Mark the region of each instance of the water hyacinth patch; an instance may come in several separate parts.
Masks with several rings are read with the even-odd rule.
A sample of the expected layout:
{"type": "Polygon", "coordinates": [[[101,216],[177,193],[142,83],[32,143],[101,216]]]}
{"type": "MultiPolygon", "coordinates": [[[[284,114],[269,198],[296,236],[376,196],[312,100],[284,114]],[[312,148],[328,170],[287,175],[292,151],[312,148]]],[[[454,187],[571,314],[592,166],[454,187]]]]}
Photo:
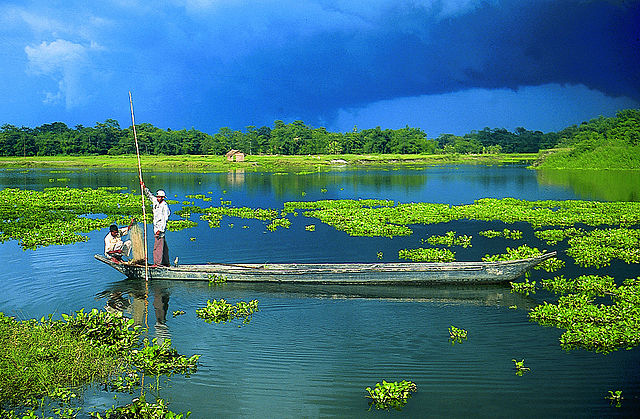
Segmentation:
{"type": "Polygon", "coordinates": [[[522,238],[522,232],[518,230],[511,230],[506,228],[501,231],[491,230],[480,231],[478,234],[485,237],[490,238],[499,238],[497,237],[508,239],[516,240],[522,238]]]}
{"type": "Polygon", "coordinates": [[[234,305],[230,304],[224,299],[209,301],[208,299],[205,307],[196,310],[197,317],[201,318],[208,323],[212,323],[229,322],[237,318],[243,318],[243,324],[248,324],[250,321],[253,313],[258,311],[258,300],[252,300],[249,302],[239,302],[234,305]]]}
{"type": "Polygon", "coordinates": [[[407,259],[416,262],[451,262],[455,261],[455,253],[447,249],[425,248],[419,248],[415,249],[403,249],[399,250],[399,259],[407,259]]]}
{"type": "Polygon", "coordinates": [[[388,382],[383,379],[382,383],[376,383],[375,388],[368,387],[365,389],[368,393],[366,397],[371,399],[370,405],[374,406],[378,409],[387,409],[392,408],[400,411],[406,404],[412,393],[417,391],[417,387],[415,383],[404,380],[400,382],[388,382]]]}
{"type": "Polygon", "coordinates": [[[585,276],[574,280],[566,280],[560,277],[552,282],[545,281],[547,289],[558,290],[568,294],[559,298],[557,304],[545,303],[533,309],[529,314],[530,319],[543,325],[566,329],[560,338],[562,348],[568,350],[580,348],[606,353],[622,348],[630,349],[640,344],[640,279],[626,279],[622,286],[615,287],[609,277],[585,276]],[[595,304],[595,295],[603,295],[611,299],[611,304],[595,304]]]}
{"type": "Polygon", "coordinates": [[[430,236],[427,240],[428,243],[432,245],[444,245],[449,247],[454,246],[460,246],[464,248],[471,247],[471,241],[472,237],[465,235],[457,236],[455,231],[449,231],[443,236],[430,236]]]}
{"type": "Polygon", "coordinates": [[[609,265],[612,259],[618,259],[628,263],[640,263],[640,229],[617,228],[617,229],[610,228],[608,229],[596,229],[584,235],[571,238],[568,242],[570,246],[566,253],[573,257],[578,265],[585,267],[594,266],[598,268],[609,265]]]}
{"type": "Polygon", "coordinates": [[[468,334],[466,330],[454,327],[455,326],[450,326],[449,331],[449,338],[452,344],[458,343],[462,343],[462,341],[467,339],[467,334],[468,334]]]}

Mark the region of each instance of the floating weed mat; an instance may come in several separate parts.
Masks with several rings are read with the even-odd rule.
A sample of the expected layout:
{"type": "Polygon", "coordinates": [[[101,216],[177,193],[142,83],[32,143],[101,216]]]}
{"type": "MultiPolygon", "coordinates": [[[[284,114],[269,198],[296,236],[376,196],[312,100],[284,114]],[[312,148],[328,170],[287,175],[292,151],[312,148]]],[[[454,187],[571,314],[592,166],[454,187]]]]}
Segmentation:
{"type": "Polygon", "coordinates": [[[86,188],[82,189],[66,188],[47,188],[42,191],[36,191],[7,188],[0,191],[0,240],[16,239],[23,248],[30,249],[56,244],[66,244],[87,241],[87,237],[80,234],[107,227],[111,224],[128,224],[132,215],[141,218],[142,210],[138,196],[118,192],[127,188],[109,187],[96,189],[86,188]],[[106,218],[85,218],[85,214],[104,214],[106,218]]]}
{"type": "Polygon", "coordinates": [[[543,288],[565,295],[561,296],[556,304],[545,303],[533,309],[529,314],[530,319],[542,325],[555,327],[567,330],[560,337],[561,347],[566,350],[581,348],[598,352],[608,353],[621,348],[632,349],[640,344],[640,278],[625,280],[622,286],[616,286],[610,276],[585,275],[574,279],[566,279],[562,276],[543,281],[543,288]],[[609,304],[595,304],[595,297],[605,297],[611,299],[609,304]]]}
{"type": "Polygon", "coordinates": [[[258,300],[252,300],[249,302],[239,302],[233,305],[222,299],[212,301],[208,300],[206,306],[203,308],[196,310],[196,315],[209,323],[214,323],[229,322],[237,318],[243,318],[243,324],[248,324],[251,320],[253,313],[258,311],[258,300]]]}
{"type": "Polygon", "coordinates": [[[628,263],[640,263],[640,229],[619,228],[615,229],[610,228],[608,229],[597,229],[583,235],[574,237],[569,240],[569,248],[566,253],[573,257],[578,265],[585,267],[594,266],[598,268],[609,265],[612,259],[618,259],[628,263]]]}
{"type": "MultiPolygon", "coordinates": [[[[506,249],[506,253],[494,255],[485,255],[482,259],[482,261],[501,261],[526,259],[542,255],[544,253],[536,248],[532,248],[526,245],[522,245],[514,249],[507,247],[506,249]]],[[[532,268],[537,270],[541,269],[550,272],[554,272],[560,269],[565,265],[563,261],[555,257],[553,257],[543,261],[532,268]]]]}
{"type": "MultiPolygon", "coordinates": [[[[331,200],[307,202],[287,202],[284,207],[287,212],[302,210],[307,217],[313,217],[353,236],[376,236],[389,237],[411,235],[413,230],[406,226],[414,224],[434,224],[460,220],[499,221],[509,224],[517,222],[526,222],[536,229],[549,226],[574,227],[576,223],[594,227],[602,225],[622,226],[627,227],[640,224],[640,202],[603,202],[570,200],[566,201],[529,201],[510,198],[498,199],[488,198],[478,200],[469,205],[457,205],[426,203],[411,203],[395,205],[394,201],[376,200],[331,200]]],[[[509,233],[509,239],[514,237],[509,233]]]]}

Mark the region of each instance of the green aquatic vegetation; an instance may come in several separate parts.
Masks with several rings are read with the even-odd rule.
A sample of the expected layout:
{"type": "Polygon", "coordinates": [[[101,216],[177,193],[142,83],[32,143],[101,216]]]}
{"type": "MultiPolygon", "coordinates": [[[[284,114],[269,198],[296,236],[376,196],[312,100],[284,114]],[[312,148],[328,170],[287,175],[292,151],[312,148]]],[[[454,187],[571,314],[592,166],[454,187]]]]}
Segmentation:
{"type": "Polygon", "coordinates": [[[596,229],[584,235],[574,237],[569,240],[569,249],[565,252],[574,258],[577,264],[584,267],[594,266],[598,268],[609,265],[612,259],[618,259],[628,263],[640,263],[640,229],[618,228],[610,228],[608,229],[596,229]]]}
{"type": "Polygon", "coordinates": [[[443,236],[436,236],[438,235],[430,236],[427,240],[427,242],[432,245],[444,245],[449,247],[454,246],[461,246],[464,248],[471,247],[471,241],[472,237],[465,235],[457,236],[455,231],[449,231],[443,236]]]}
{"type": "Polygon", "coordinates": [[[183,230],[183,229],[195,227],[197,223],[190,220],[168,220],[166,228],[170,231],[176,231],[183,230]]]}
{"type": "Polygon", "coordinates": [[[315,231],[315,227],[317,227],[313,224],[311,225],[306,225],[305,228],[306,231],[315,231]]]}
{"type": "Polygon", "coordinates": [[[139,371],[147,375],[157,376],[160,375],[171,376],[175,374],[181,374],[188,377],[197,371],[197,365],[200,355],[194,355],[188,358],[178,353],[175,349],[171,347],[171,339],[165,339],[161,344],[157,344],[156,340],[152,343],[147,342],[139,348],[133,350],[127,354],[127,361],[139,371]]]}
{"type": "Polygon", "coordinates": [[[59,188],[46,188],[42,191],[35,191],[6,188],[0,191],[0,232],[3,238],[9,237],[17,241],[25,249],[33,249],[54,244],[68,244],[89,240],[81,234],[107,227],[111,224],[128,224],[131,217],[141,218],[142,209],[139,196],[118,192],[127,188],[103,188],[93,189],[89,188],[79,189],[57,187],[59,188]],[[103,214],[105,218],[86,218],[86,214],[103,214]]]}
{"type": "Polygon", "coordinates": [[[173,311],[172,314],[173,317],[177,317],[177,316],[186,314],[185,311],[181,310],[175,310],[177,311],[173,311]]]}
{"type": "Polygon", "coordinates": [[[615,287],[609,277],[579,277],[577,281],[559,278],[551,288],[557,288],[562,292],[566,291],[570,293],[559,298],[557,304],[545,303],[533,309],[529,314],[530,319],[542,325],[566,329],[560,338],[560,345],[567,350],[581,348],[606,353],[622,348],[630,349],[640,344],[640,279],[626,279],[622,285],[615,287]],[[612,301],[608,304],[595,304],[595,296],[602,293],[612,301]]]}
{"type": "Polygon", "coordinates": [[[512,359],[513,363],[514,361],[514,366],[516,370],[516,375],[521,376],[526,372],[530,372],[530,368],[526,367],[524,364],[524,359],[520,360],[522,361],[517,361],[516,359],[512,359]]]}
{"type": "Polygon", "coordinates": [[[587,275],[583,275],[573,279],[568,279],[561,275],[549,280],[542,280],[542,287],[548,290],[559,294],[578,293],[586,295],[589,297],[600,296],[604,296],[615,292],[616,286],[613,278],[609,276],[587,275]]]}
{"type": "Polygon", "coordinates": [[[291,224],[291,223],[288,219],[284,218],[277,218],[270,221],[272,222],[265,227],[270,231],[274,231],[279,227],[285,228],[289,228],[291,224]]]}
{"type": "Polygon", "coordinates": [[[209,323],[213,322],[217,323],[224,322],[229,322],[237,318],[243,318],[243,324],[248,324],[252,317],[253,313],[258,311],[258,300],[251,300],[249,303],[240,301],[234,305],[230,304],[225,299],[215,300],[208,300],[205,307],[196,310],[196,315],[209,323]]]}
{"type": "Polygon", "coordinates": [[[133,399],[131,403],[124,406],[116,407],[114,406],[101,414],[97,412],[90,412],[91,416],[100,419],[117,419],[121,418],[134,419],[160,419],[164,418],[181,419],[189,417],[191,412],[184,414],[177,414],[169,410],[167,402],[163,399],[157,399],[152,403],[146,401],[144,394],[141,397],[133,399]]]}
{"type": "Polygon", "coordinates": [[[462,341],[467,339],[467,332],[466,330],[457,328],[453,326],[450,326],[449,331],[449,338],[452,344],[458,343],[462,343],[462,341]]]}
{"type": "Polygon", "coordinates": [[[399,250],[399,259],[407,259],[416,262],[451,262],[455,261],[455,253],[447,249],[425,248],[419,248],[415,249],[403,249],[399,250]]]}
{"type": "Polygon", "coordinates": [[[585,230],[578,228],[571,227],[564,229],[552,229],[535,231],[535,236],[541,240],[545,240],[548,245],[554,245],[568,238],[585,234],[585,230]]]}
{"type": "Polygon", "coordinates": [[[387,409],[392,408],[396,410],[401,410],[406,404],[412,393],[417,391],[417,387],[415,383],[404,380],[400,382],[388,382],[383,379],[382,383],[376,383],[375,388],[367,387],[365,390],[369,393],[365,396],[371,399],[370,405],[374,406],[378,409],[387,409]]]}
{"type": "Polygon", "coordinates": [[[622,391],[621,390],[618,390],[614,391],[609,391],[609,394],[604,398],[610,400],[610,404],[615,404],[615,407],[621,407],[621,403],[624,398],[622,395],[622,391]]]}
{"type": "Polygon", "coordinates": [[[227,278],[225,275],[219,274],[208,274],[207,276],[209,285],[214,285],[223,284],[227,282],[227,278]]]}
{"type": "Polygon", "coordinates": [[[478,234],[485,237],[490,238],[495,238],[499,237],[507,239],[517,240],[522,238],[522,232],[518,230],[511,230],[506,228],[501,231],[491,230],[480,231],[478,234]]]}
{"type": "Polygon", "coordinates": [[[522,245],[517,248],[513,249],[508,247],[506,249],[506,253],[494,255],[485,255],[482,259],[482,261],[501,261],[514,260],[525,259],[541,255],[543,253],[536,248],[532,248],[526,245],[522,245]]]}
{"type": "Polygon", "coordinates": [[[528,296],[531,293],[535,293],[536,285],[536,281],[529,282],[529,278],[525,278],[525,282],[510,282],[511,290],[512,293],[518,293],[523,294],[528,296]]]}
{"type": "Polygon", "coordinates": [[[382,260],[384,256],[382,251],[378,251],[377,254],[377,259],[381,260],[381,258],[382,260]]]}
{"type": "MultiPolygon", "coordinates": [[[[488,198],[475,201],[473,204],[454,206],[446,204],[420,203],[411,203],[395,205],[393,201],[369,200],[330,200],[306,202],[285,202],[285,211],[303,210],[305,216],[317,218],[323,222],[354,236],[375,236],[390,237],[411,235],[412,231],[408,226],[414,224],[429,224],[444,223],[457,220],[501,221],[507,223],[526,222],[536,228],[551,226],[573,227],[579,223],[591,226],[608,225],[630,226],[640,224],[640,203],[632,202],[558,201],[528,201],[509,198],[499,199],[488,198]]],[[[518,230],[502,231],[503,237],[514,239],[521,237],[518,230]]]]}

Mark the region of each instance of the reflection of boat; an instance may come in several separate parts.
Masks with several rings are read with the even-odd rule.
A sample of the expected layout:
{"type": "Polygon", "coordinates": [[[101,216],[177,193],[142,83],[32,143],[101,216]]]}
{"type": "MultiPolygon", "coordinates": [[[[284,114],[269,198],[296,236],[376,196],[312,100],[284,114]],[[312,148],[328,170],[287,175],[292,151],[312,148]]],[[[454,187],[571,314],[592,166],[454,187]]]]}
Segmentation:
{"type": "MultiPolygon", "coordinates": [[[[531,258],[507,261],[481,262],[417,263],[352,263],[330,264],[238,264],[213,263],[196,265],[184,265],[168,267],[148,267],[148,279],[189,280],[214,280],[219,279],[231,282],[258,282],[339,284],[368,285],[391,284],[443,284],[448,283],[477,284],[498,283],[513,280],[537,264],[556,255],[556,251],[531,258]]],[[[145,279],[145,266],[113,262],[101,255],[95,255],[96,259],[105,263],[133,279],[145,279]]]]}

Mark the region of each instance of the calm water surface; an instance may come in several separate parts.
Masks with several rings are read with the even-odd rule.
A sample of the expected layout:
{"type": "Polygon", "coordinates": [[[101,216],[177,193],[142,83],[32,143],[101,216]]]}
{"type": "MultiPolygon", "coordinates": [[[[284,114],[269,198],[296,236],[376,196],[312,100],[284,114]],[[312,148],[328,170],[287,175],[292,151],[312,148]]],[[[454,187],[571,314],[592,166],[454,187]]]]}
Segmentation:
{"type": "MultiPolygon", "coordinates": [[[[192,411],[192,418],[225,417],[355,417],[378,416],[428,417],[596,417],[629,416],[640,409],[640,352],[636,349],[603,355],[582,351],[563,352],[557,340],[562,331],[528,322],[527,310],[555,296],[539,292],[528,297],[511,294],[508,286],[474,287],[376,287],[237,285],[209,286],[205,283],[156,281],[150,284],[148,324],[152,337],[170,338],[180,353],[202,354],[199,371],[190,378],[173,377],[160,392],[175,412],[192,411]],[[364,389],[383,380],[413,380],[419,389],[401,412],[369,411],[364,389]],[[260,309],[249,324],[208,324],[195,317],[195,309],[214,299],[224,298],[231,302],[258,299],[260,309]],[[448,328],[453,325],[468,330],[469,340],[453,347],[448,340],[448,328]],[[604,398],[610,390],[623,390],[623,407],[613,408],[604,398]],[[520,378],[514,374],[512,358],[523,359],[531,371],[520,378]],[[184,310],[187,314],[173,318],[173,310],[184,310]]],[[[188,194],[206,194],[213,202],[194,201],[197,206],[217,205],[220,200],[231,201],[230,205],[281,209],[285,201],[331,199],[378,198],[406,202],[470,203],[479,198],[638,200],[638,183],[627,174],[604,178],[539,173],[519,167],[460,166],[409,170],[360,170],[298,175],[253,173],[205,174],[144,173],[150,188],[165,188],[170,198],[182,202],[188,194]]],[[[533,230],[526,223],[514,226],[526,234],[522,241],[489,240],[477,235],[480,230],[506,227],[501,223],[461,222],[415,227],[412,236],[400,238],[352,238],[301,214],[291,218],[291,228],[269,232],[262,221],[224,218],[220,228],[212,229],[201,221],[197,227],[167,234],[172,261],[177,255],[181,263],[224,262],[378,261],[377,252],[382,252],[384,261],[397,261],[398,249],[422,247],[421,239],[451,230],[474,236],[472,249],[455,249],[458,260],[471,260],[525,243],[541,248],[550,248],[533,237],[533,230]],[[308,224],[316,224],[315,232],[304,231],[308,224]]],[[[6,265],[0,276],[4,288],[0,295],[0,311],[24,319],[112,305],[144,324],[144,284],[128,280],[92,257],[101,252],[106,229],[88,234],[89,242],[24,251],[14,242],[0,243],[0,253],[6,265]]],[[[87,187],[112,186],[138,187],[136,172],[53,170],[0,170],[0,187],[39,189],[52,186],[87,187]]],[[[587,272],[613,275],[618,280],[640,275],[636,267],[616,263],[605,270],[580,270],[568,258],[564,275],[571,277],[587,272]]],[[[114,403],[112,394],[89,390],[85,396],[85,409],[104,409],[114,403]]],[[[535,270],[533,280],[545,277],[535,270]]],[[[182,204],[172,204],[173,212],[182,204]]]]}

